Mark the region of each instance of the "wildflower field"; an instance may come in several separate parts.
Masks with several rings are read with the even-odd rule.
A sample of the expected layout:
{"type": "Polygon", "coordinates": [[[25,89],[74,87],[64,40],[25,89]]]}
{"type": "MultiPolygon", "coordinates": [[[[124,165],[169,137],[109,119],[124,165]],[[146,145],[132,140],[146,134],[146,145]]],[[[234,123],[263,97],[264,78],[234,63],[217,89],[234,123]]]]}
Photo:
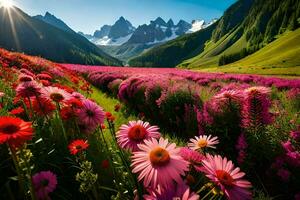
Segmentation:
{"type": "Polygon", "coordinates": [[[215,73],[202,73],[177,69],[166,69],[87,66],[68,64],[57,64],[44,59],[11,52],[1,49],[0,54],[0,183],[0,199],[112,199],[129,200],[133,199],[164,200],[230,199],[234,200],[261,199],[300,199],[300,79],[287,79],[254,75],[246,75],[215,73]]]}

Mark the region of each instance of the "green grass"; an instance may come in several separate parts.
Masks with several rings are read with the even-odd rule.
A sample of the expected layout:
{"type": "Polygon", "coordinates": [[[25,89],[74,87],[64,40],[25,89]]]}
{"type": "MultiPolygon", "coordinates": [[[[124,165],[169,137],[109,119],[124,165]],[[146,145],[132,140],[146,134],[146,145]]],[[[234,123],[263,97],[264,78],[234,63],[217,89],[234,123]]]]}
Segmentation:
{"type": "MultiPolygon", "coordinates": [[[[209,72],[241,73],[269,75],[300,76],[300,29],[290,32],[288,32],[281,36],[277,39],[258,51],[253,54],[246,57],[234,63],[223,66],[217,66],[218,57],[217,56],[206,58],[202,58],[200,59],[196,57],[186,62],[191,62],[189,67],[200,71],[209,72]]],[[[235,44],[225,51],[232,51],[235,44]]],[[[243,41],[238,41],[239,44],[244,43],[243,41]]]]}
{"type": "MultiPolygon", "coordinates": [[[[116,116],[115,124],[116,132],[122,124],[126,124],[130,121],[132,120],[136,120],[140,119],[136,116],[128,113],[125,109],[126,107],[116,99],[107,95],[108,94],[104,93],[99,89],[93,86],[93,88],[92,86],[93,92],[91,98],[97,102],[105,111],[106,112],[110,112],[115,116],[116,116]],[[123,109],[122,109],[118,112],[114,111],[114,107],[117,103],[121,105],[123,109]]],[[[177,137],[172,134],[162,131],[162,135],[178,145],[183,146],[185,145],[183,141],[177,137]]],[[[108,140],[112,141],[111,135],[110,135],[108,130],[104,130],[105,135],[108,140]]],[[[156,124],[151,124],[154,125],[156,124]]]]}

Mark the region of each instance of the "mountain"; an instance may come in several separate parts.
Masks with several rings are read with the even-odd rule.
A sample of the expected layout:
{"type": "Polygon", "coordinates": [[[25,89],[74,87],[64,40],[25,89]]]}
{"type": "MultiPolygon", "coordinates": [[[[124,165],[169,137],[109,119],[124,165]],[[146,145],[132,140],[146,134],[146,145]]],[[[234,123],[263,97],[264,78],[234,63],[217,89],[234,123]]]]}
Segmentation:
{"type": "Polygon", "coordinates": [[[38,19],[45,22],[62,30],[69,32],[74,32],[71,28],[60,19],[57,18],[53,15],[48,12],[46,12],[44,16],[40,15],[35,16],[32,18],[38,19]]]}
{"type": "Polygon", "coordinates": [[[105,53],[85,38],[74,32],[63,30],[34,17],[31,17],[18,8],[14,7],[9,9],[2,7],[0,10],[0,28],[1,32],[0,37],[0,46],[9,50],[12,50],[20,52],[24,52],[31,55],[37,55],[58,62],[75,63],[97,65],[121,65],[121,62],[105,53]]]}
{"type": "MultiPolygon", "coordinates": [[[[239,0],[224,12],[223,16],[214,24],[214,30],[209,38],[196,46],[188,46],[187,43],[191,43],[197,36],[194,34],[187,35],[187,37],[179,38],[155,48],[151,49],[140,56],[132,59],[130,62],[131,65],[148,66],[157,66],[174,67],[179,64],[185,68],[196,68],[224,65],[237,61],[257,51],[276,39],[281,34],[289,30],[294,30],[300,26],[300,0],[239,0]],[[178,48],[180,46],[181,51],[189,51],[184,55],[178,55],[176,63],[170,58],[174,57],[172,49],[178,48]],[[154,56],[160,58],[158,62],[153,59],[154,56]]],[[[211,30],[211,25],[210,27],[200,30],[209,33],[211,30]]]]}
{"type": "Polygon", "coordinates": [[[94,33],[93,37],[97,38],[101,38],[109,35],[110,31],[112,27],[113,26],[107,25],[103,25],[105,26],[102,26],[100,30],[96,30],[94,33]]]}
{"type": "Polygon", "coordinates": [[[111,26],[108,36],[109,38],[116,39],[127,36],[132,33],[133,33],[135,29],[130,22],[123,17],[120,17],[115,23],[115,24],[111,26]]]}
{"type": "Polygon", "coordinates": [[[96,30],[94,33],[93,37],[89,37],[88,35],[84,36],[88,39],[93,43],[97,45],[104,46],[118,46],[128,41],[132,34],[135,30],[135,27],[127,20],[123,17],[121,17],[112,25],[105,25],[100,28],[100,30],[96,30]]]}

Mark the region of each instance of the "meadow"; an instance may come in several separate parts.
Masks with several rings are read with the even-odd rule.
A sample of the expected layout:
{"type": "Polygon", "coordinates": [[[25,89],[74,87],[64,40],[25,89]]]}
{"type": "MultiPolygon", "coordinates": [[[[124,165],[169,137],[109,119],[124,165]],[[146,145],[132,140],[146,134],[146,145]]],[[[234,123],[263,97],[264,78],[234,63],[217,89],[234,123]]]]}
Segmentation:
{"type": "Polygon", "coordinates": [[[300,199],[300,79],[288,79],[255,75],[215,73],[203,73],[178,69],[167,69],[87,66],[70,64],[57,64],[44,59],[11,52],[0,49],[0,152],[1,162],[0,195],[1,199],[130,199],[165,200],[178,199],[186,200],[209,199],[300,199]]]}

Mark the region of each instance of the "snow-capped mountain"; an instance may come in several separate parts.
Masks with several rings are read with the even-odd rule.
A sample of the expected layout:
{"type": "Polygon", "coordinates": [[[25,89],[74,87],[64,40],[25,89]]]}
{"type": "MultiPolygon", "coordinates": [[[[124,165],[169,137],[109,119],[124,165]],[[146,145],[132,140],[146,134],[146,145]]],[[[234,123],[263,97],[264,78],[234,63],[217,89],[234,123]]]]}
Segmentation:
{"type": "Polygon", "coordinates": [[[136,28],[127,20],[123,17],[121,17],[112,25],[105,25],[100,28],[100,30],[96,30],[92,36],[87,34],[85,34],[79,33],[82,35],[92,42],[97,45],[108,46],[117,46],[121,45],[129,40],[129,39],[135,30],[136,28]]]}
{"type": "Polygon", "coordinates": [[[191,24],[181,19],[176,25],[172,19],[170,19],[166,22],[165,20],[160,17],[152,21],[148,24],[141,25],[136,28],[127,20],[123,17],[120,17],[115,23],[114,25],[106,25],[102,26],[100,30],[96,30],[93,35],[91,35],[80,33],[92,42],[97,45],[104,46],[119,46],[126,43],[132,44],[136,44],[153,45],[171,40],[186,33],[190,33],[195,32],[204,28],[205,28],[213,23],[207,23],[203,20],[194,20],[191,24]]]}
{"type": "Polygon", "coordinates": [[[217,21],[217,19],[213,19],[211,22],[207,23],[203,20],[193,20],[192,22],[192,26],[188,31],[188,33],[190,33],[198,31],[207,27],[211,25],[217,21]]]}
{"type": "Polygon", "coordinates": [[[175,25],[172,19],[171,19],[167,22],[166,22],[161,18],[159,17],[155,20],[150,22],[150,24],[146,25],[146,24],[139,26],[132,35],[130,39],[129,38],[128,43],[139,43],[151,45],[158,43],[164,42],[175,38],[183,34],[188,31],[191,27],[191,24],[188,23],[182,20],[175,25]]]}

